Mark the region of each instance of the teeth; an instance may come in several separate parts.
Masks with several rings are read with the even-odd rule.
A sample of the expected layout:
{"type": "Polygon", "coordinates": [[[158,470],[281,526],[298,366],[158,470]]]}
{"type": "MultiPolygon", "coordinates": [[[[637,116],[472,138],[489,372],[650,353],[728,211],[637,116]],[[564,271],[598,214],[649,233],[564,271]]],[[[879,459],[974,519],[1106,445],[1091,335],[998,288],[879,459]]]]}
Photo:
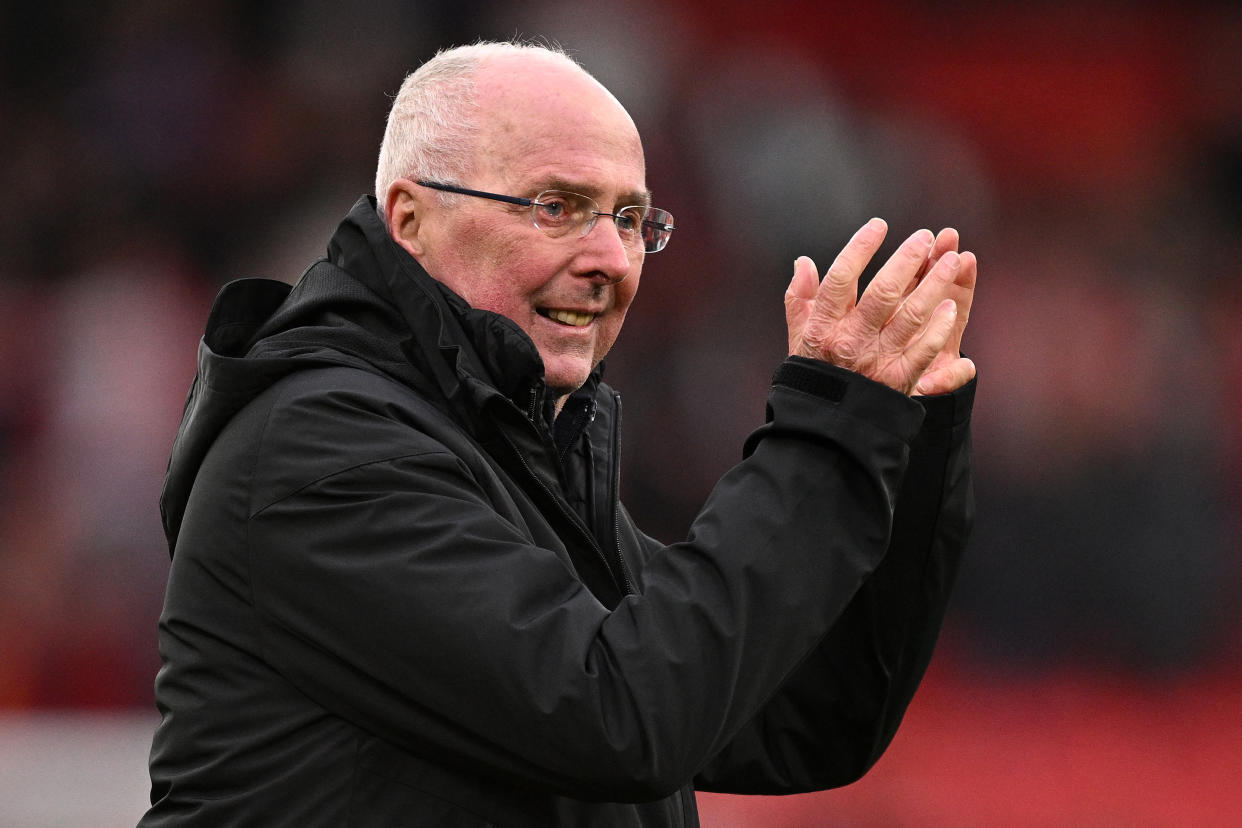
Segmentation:
{"type": "Polygon", "coordinates": [[[547,313],[548,318],[572,326],[584,326],[590,323],[594,318],[593,314],[564,310],[549,310],[547,313]]]}

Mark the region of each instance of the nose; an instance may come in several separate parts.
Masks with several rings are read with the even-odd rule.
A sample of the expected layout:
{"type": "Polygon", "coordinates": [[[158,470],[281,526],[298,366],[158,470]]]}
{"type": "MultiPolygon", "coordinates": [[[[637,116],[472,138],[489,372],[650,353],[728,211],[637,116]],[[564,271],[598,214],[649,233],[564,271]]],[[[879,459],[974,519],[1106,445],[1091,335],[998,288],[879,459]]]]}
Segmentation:
{"type": "Polygon", "coordinates": [[[589,230],[581,239],[583,247],[581,266],[584,275],[595,276],[611,283],[623,281],[630,273],[634,263],[632,257],[642,257],[642,251],[633,251],[624,244],[616,227],[614,217],[607,213],[599,213],[596,217],[589,230]]]}

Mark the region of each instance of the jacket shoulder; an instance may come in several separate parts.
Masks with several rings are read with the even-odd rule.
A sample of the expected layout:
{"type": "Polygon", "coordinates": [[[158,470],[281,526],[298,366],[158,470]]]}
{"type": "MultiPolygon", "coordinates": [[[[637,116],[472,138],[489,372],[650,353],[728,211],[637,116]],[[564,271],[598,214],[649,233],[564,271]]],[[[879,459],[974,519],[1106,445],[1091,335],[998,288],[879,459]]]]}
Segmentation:
{"type": "Polygon", "coordinates": [[[355,367],[333,366],[300,371],[286,376],[254,400],[235,421],[236,433],[222,435],[222,441],[233,442],[236,451],[252,453],[255,471],[252,480],[252,508],[258,509],[317,481],[360,466],[420,455],[451,454],[458,457],[479,451],[473,442],[448,416],[415,391],[393,379],[355,367]]]}

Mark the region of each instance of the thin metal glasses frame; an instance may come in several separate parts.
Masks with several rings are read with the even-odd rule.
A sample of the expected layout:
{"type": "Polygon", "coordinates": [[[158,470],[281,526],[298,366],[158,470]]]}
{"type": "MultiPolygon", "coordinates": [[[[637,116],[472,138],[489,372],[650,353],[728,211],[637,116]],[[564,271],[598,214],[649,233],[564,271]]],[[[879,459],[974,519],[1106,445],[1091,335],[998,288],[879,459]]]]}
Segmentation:
{"type": "MultiPolygon", "coordinates": [[[[546,206],[537,199],[546,193],[554,193],[564,192],[582,199],[598,207],[598,203],[588,196],[557,190],[549,190],[538,193],[534,199],[488,192],[420,179],[416,181],[418,185],[446,192],[493,200],[525,207],[533,207],[546,206]]],[[[641,218],[642,223],[660,232],[657,245],[649,250],[644,244],[643,249],[647,254],[657,252],[665,247],[675,227],[672,222],[664,222],[641,218]]],[[[616,219],[625,217],[620,214],[631,207],[627,206],[618,213],[610,213],[599,210],[589,210],[594,217],[583,224],[582,235],[589,233],[597,217],[606,216],[616,219]]],[[[655,210],[672,218],[666,211],[641,205],[632,206],[645,211],[655,210]]],[[[535,227],[540,227],[536,219],[535,227]]]]}

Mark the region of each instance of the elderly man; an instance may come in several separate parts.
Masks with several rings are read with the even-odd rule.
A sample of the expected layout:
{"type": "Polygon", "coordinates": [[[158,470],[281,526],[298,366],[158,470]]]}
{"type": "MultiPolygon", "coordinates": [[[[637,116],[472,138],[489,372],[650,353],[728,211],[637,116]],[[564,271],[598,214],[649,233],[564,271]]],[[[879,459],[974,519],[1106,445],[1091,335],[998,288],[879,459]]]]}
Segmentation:
{"type": "Polygon", "coordinates": [[[858,299],[857,278],[886,233],[878,219],[858,231],[820,283],[813,262],[800,258],[785,298],[791,350],[769,389],[768,418],[745,443],[742,461],[721,480],[684,541],[667,547],[640,532],[618,499],[619,398],[598,376],[637,289],[645,258],[670,242],[674,218],[650,204],[640,137],[620,103],[566,56],[543,48],[485,43],[442,53],[408,77],[392,108],[380,156],[376,199],[361,199],[296,286],[256,279],[227,285],[213,307],[161,503],[173,561],[160,629],[159,724],[151,753],[152,805],[142,826],[696,826],[695,789],[777,794],[843,785],[863,775],[889,742],[929,660],[971,519],[968,423],[975,367],[958,353],[977,268],[952,231],[911,235],[858,299]]]}

